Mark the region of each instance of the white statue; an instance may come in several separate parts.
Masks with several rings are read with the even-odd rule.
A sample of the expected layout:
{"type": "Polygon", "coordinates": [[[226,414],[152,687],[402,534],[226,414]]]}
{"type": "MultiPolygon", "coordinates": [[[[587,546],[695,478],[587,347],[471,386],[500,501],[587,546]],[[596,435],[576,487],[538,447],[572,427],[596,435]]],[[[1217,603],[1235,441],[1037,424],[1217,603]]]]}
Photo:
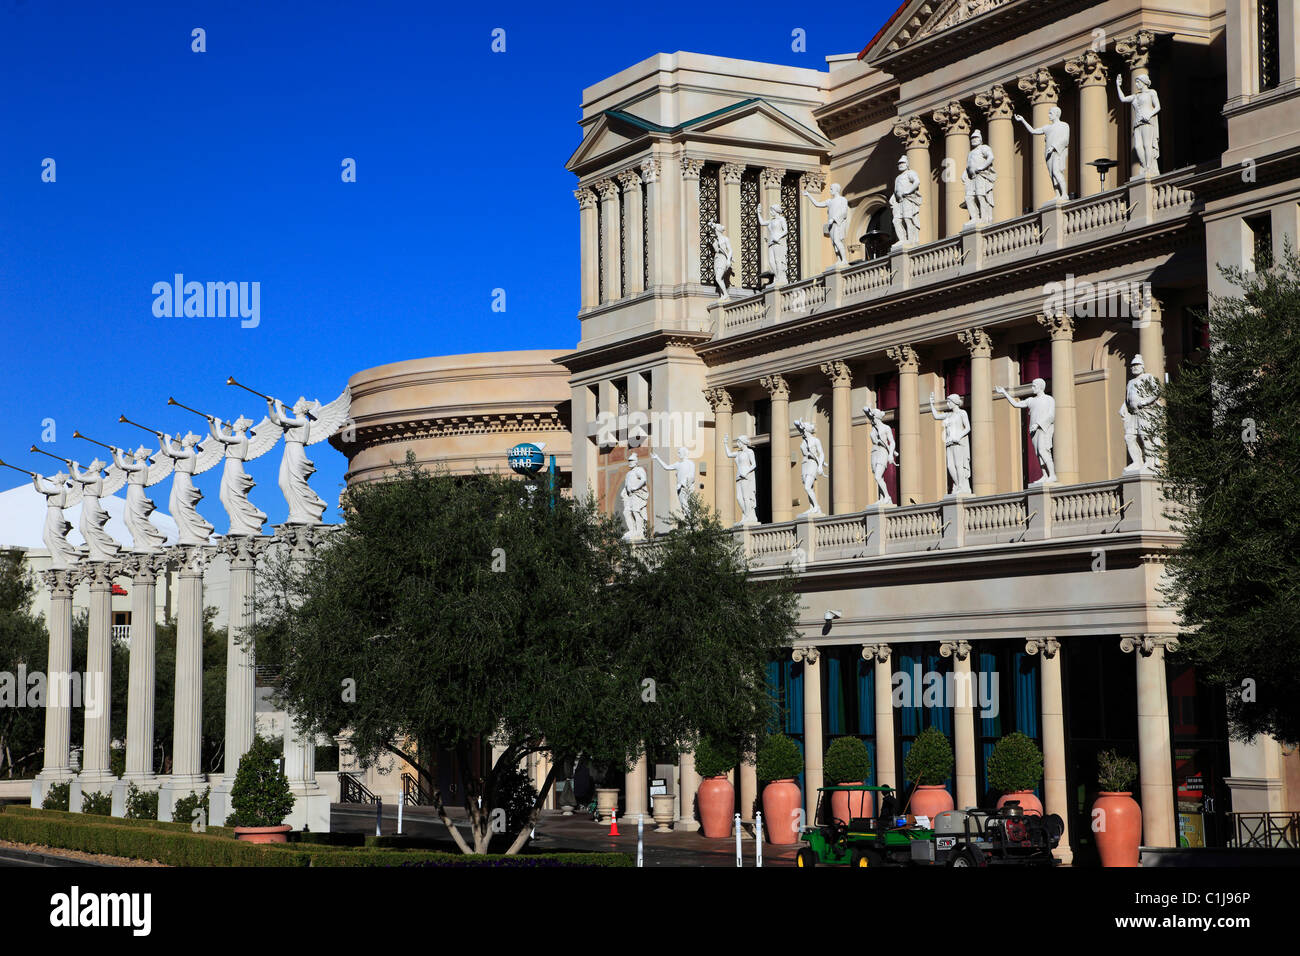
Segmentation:
{"type": "Polygon", "coordinates": [[[644,539],[647,520],[647,513],[649,493],[647,475],[644,468],[638,464],[638,456],[634,453],[628,456],[629,469],[620,492],[627,531],[623,536],[623,541],[638,541],[644,539]]]}
{"type": "Polygon", "coordinates": [[[1124,95],[1122,76],[1116,76],[1116,86],[1121,102],[1131,105],[1131,125],[1133,146],[1144,177],[1159,176],[1160,138],[1159,114],[1161,107],[1158,95],[1152,87],[1149,75],[1143,72],[1134,76],[1134,94],[1124,95]]]}
{"type": "Polygon", "coordinates": [[[674,473],[676,480],[675,488],[682,514],[687,514],[694,489],[696,474],[696,463],[689,458],[689,450],[684,447],[678,447],[678,461],[671,464],[659,458],[657,453],[652,452],[651,457],[666,470],[674,473]]]}
{"type": "Polygon", "coordinates": [[[919,242],[919,216],[922,205],[921,184],[918,174],[910,168],[909,160],[903,155],[898,162],[899,173],[895,181],[893,194],[890,198],[890,205],[892,210],[894,230],[899,245],[906,246],[919,242]]]}
{"type": "Polygon", "coordinates": [[[281,431],[266,416],[255,428],[251,436],[247,434],[252,422],[241,415],[232,425],[228,433],[222,429],[221,424],[215,417],[208,416],[209,430],[212,438],[225,447],[225,461],[220,488],[220,499],[228,515],[230,524],[228,536],[259,536],[267,516],[248,501],[248,494],[256,484],[244,469],[244,463],[256,459],[270,450],[281,436],[281,431]]]}
{"type": "Polygon", "coordinates": [[[770,207],[771,219],[763,219],[761,203],[756,206],[759,225],[766,229],[766,240],[769,266],[774,275],[773,284],[778,287],[787,284],[788,242],[788,224],[779,204],[773,203],[770,207]]]}
{"type": "Polygon", "coordinates": [[[1119,413],[1123,421],[1125,439],[1130,461],[1124,473],[1148,471],[1155,460],[1153,408],[1159,398],[1159,384],[1154,376],[1145,372],[1142,354],[1135,354],[1130,365],[1132,376],[1127,385],[1125,402],[1120,406],[1119,413]]]}
{"type": "Polygon", "coordinates": [[[110,516],[101,504],[102,499],[110,496],[126,482],[127,473],[114,466],[106,474],[102,473],[107,463],[97,458],[92,460],[84,472],[76,461],[70,462],[71,478],[82,486],[82,510],[79,530],[87,545],[87,561],[106,562],[115,560],[122,547],[104,530],[110,516]]]}
{"type": "Polygon", "coordinates": [[[720,301],[729,298],[728,285],[728,275],[733,271],[734,259],[732,247],[721,223],[714,222],[712,226],[714,234],[711,244],[714,256],[714,268],[715,284],[718,289],[720,301]]]}
{"type": "Polygon", "coordinates": [[[736,524],[746,526],[759,524],[756,512],[756,488],[755,484],[756,458],[747,436],[739,436],[736,440],[738,448],[733,453],[729,435],[724,435],[724,449],[727,456],[736,461],[736,494],[742,517],[736,524]]]}
{"type": "Polygon", "coordinates": [[[344,392],[328,405],[302,397],[294,404],[291,415],[287,415],[281,401],[268,399],[270,421],[282,429],[285,445],[278,480],[279,486],[289,507],[288,524],[320,524],[326,505],[309,486],[309,479],[316,469],[305,453],[305,447],[325,440],[335,433],[348,419],[350,412],[350,390],[345,388],[344,392]]]}
{"type": "Polygon", "coordinates": [[[879,490],[877,506],[888,506],[894,504],[884,480],[884,475],[889,464],[898,464],[897,449],[893,430],[885,421],[885,413],[878,408],[868,406],[863,408],[871,423],[870,436],[872,448],[870,456],[871,469],[879,490]]]}
{"type": "Polygon", "coordinates": [[[801,447],[802,460],[801,471],[803,483],[810,505],[803,515],[819,515],[823,513],[815,492],[816,477],[826,475],[826,459],[822,441],[815,436],[815,423],[795,419],[794,426],[801,436],[801,447]]]}
{"type": "Polygon", "coordinates": [[[158,551],[165,542],[166,535],[151,522],[150,516],[156,509],[154,502],[146,496],[145,489],[161,481],[173,470],[174,461],[162,455],[158,462],[151,462],[151,451],[144,446],[139,446],[128,459],[124,451],[115,447],[111,450],[115,465],[127,474],[127,490],[124,520],[132,537],[132,551],[138,553],[152,553],[158,551]]]}
{"type": "Polygon", "coordinates": [[[971,465],[969,439],[971,428],[969,417],[962,407],[963,403],[960,395],[952,394],[947,397],[947,410],[941,414],[935,407],[933,391],[929,398],[930,409],[934,418],[943,423],[947,467],[952,486],[950,494],[970,494],[971,465]]]}
{"type": "Polygon", "coordinates": [[[1058,106],[1052,106],[1049,110],[1049,123],[1041,128],[1034,128],[1018,113],[1015,117],[1032,135],[1044,135],[1044,156],[1055,193],[1056,199],[1060,201],[1068,199],[1067,168],[1070,139],[1070,126],[1061,120],[1062,112],[1058,106]]]}
{"type": "Polygon", "coordinates": [[[193,477],[212,468],[222,459],[225,449],[218,441],[210,441],[200,447],[200,437],[188,431],[183,437],[179,433],[174,441],[164,433],[158,433],[162,453],[173,459],[175,464],[171,494],[169,500],[169,510],[178,527],[178,545],[197,545],[206,544],[215,527],[199,515],[195,507],[204,495],[193,485],[193,477]]]}
{"type": "Polygon", "coordinates": [[[977,130],[970,134],[971,149],[968,154],[966,167],[961,178],[965,187],[966,207],[972,223],[989,224],[993,222],[994,212],[994,184],[998,178],[994,166],[994,155],[990,147],[983,143],[982,134],[977,130]]]}
{"type": "Polygon", "coordinates": [[[73,526],[64,518],[64,509],[76,503],[70,499],[69,475],[61,471],[47,479],[33,472],[32,480],[35,490],[47,498],[47,512],[42,535],[42,540],[50,554],[50,570],[62,570],[71,567],[80,557],[79,549],[67,541],[66,536],[73,526]]]}
{"type": "Polygon", "coordinates": [[[831,198],[823,202],[818,200],[811,192],[805,190],[804,194],[817,208],[827,208],[827,221],[823,228],[823,234],[831,238],[838,265],[844,265],[848,262],[845,242],[847,234],[849,218],[849,203],[841,194],[841,185],[832,183],[830,187],[831,198]]]}
{"type": "Polygon", "coordinates": [[[1032,443],[1043,474],[1031,484],[1048,484],[1057,482],[1053,455],[1056,403],[1053,396],[1046,394],[1046,383],[1041,377],[1032,380],[1032,394],[1022,401],[1012,397],[1004,387],[999,386],[995,389],[1014,407],[1029,410],[1029,425],[1032,443]]]}

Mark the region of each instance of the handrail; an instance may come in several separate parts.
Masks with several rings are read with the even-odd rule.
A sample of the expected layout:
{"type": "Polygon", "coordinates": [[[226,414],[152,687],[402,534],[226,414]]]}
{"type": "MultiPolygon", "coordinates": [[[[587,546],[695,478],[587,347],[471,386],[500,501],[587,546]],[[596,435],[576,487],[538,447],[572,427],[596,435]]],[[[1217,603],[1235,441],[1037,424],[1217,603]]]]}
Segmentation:
{"type": "Polygon", "coordinates": [[[375,804],[379,803],[379,798],[364,785],[353,773],[345,771],[339,771],[337,775],[340,785],[340,803],[375,804]]]}
{"type": "Polygon", "coordinates": [[[431,793],[423,788],[415,776],[408,772],[403,772],[401,776],[403,787],[403,802],[409,806],[432,805],[433,801],[431,793]]]}
{"type": "Polygon", "coordinates": [[[1274,848],[1300,848],[1300,811],[1245,811],[1227,813],[1231,823],[1228,844],[1233,847],[1274,848]]]}

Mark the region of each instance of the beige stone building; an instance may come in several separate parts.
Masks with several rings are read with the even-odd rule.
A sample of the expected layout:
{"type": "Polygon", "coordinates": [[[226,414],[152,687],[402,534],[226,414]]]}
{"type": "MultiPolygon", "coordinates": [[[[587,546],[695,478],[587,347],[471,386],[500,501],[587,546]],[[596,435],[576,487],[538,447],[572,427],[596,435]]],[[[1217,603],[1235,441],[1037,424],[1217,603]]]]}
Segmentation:
{"type": "MultiPolygon", "coordinates": [[[[837,735],[860,735],[874,753],[875,782],[904,785],[903,758],[917,732],[936,725],[952,740],[957,762],[950,786],[960,807],[989,801],[985,762],[997,738],[1018,729],[1037,739],[1045,754],[1044,804],[1064,817],[1080,860],[1092,852],[1087,811],[1096,792],[1096,753],[1113,746],[1138,758],[1146,845],[1225,845],[1263,812],[1300,811],[1300,757],[1268,739],[1229,743],[1222,701],[1176,653],[1178,625],[1157,590],[1169,551],[1177,546],[1153,478],[1129,471],[1121,409],[1134,354],[1162,381],[1210,342],[1196,311],[1224,289],[1217,264],[1246,264],[1300,232],[1300,37],[1295,0],[908,0],[860,51],[830,57],[825,71],[683,53],[655,55],[583,91],[580,143],[572,158],[581,239],[579,345],[556,361],[569,373],[573,484],[613,509],[629,449],[688,450],[702,465],[698,490],[729,524],[740,519],[726,437],[748,436],[757,454],[758,525],[738,531],[757,576],[796,566],[804,610],[793,658],[772,667],[790,732],[805,750],[805,794],[820,786],[823,748],[837,735]],[[932,416],[929,396],[959,395],[969,419],[970,494],[949,494],[943,423],[932,416]],[[1039,377],[1055,400],[1055,483],[1042,484],[1025,417],[998,389],[1023,401],[1039,377]],[[992,223],[972,225],[962,178],[976,129],[995,153],[992,223]],[[920,178],[919,242],[896,245],[890,201],[901,155],[920,178]],[[883,475],[895,507],[878,505],[867,406],[882,410],[897,439],[899,462],[883,475]],[[830,464],[813,486],[825,515],[808,517],[796,420],[814,422],[830,464]],[[1057,201],[1040,134],[1057,110],[1071,131],[1064,198],[1057,201]],[[1150,127],[1134,128],[1127,102],[1148,75],[1159,99],[1159,153],[1141,165],[1150,127]],[[845,263],[837,263],[820,202],[836,183],[849,201],[845,263]],[[790,229],[780,286],[756,210],[779,206],[790,229]],[[729,299],[718,301],[711,238],[720,222],[735,252],[729,299]],[[920,690],[936,682],[949,687],[932,700],[920,690]],[[968,679],[979,695],[953,697],[968,679]]],[[[652,522],[662,528],[675,504],[671,473],[653,467],[652,522]]],[[[645,765],[629,773],[625,812],[646,810],[645,765]]],[[[740,811],[749,818],[756,790],[752,766],[740,772],[740,811]]],[[[689,757],[680,766],[683,822],[696,784],[689,757]]]]}

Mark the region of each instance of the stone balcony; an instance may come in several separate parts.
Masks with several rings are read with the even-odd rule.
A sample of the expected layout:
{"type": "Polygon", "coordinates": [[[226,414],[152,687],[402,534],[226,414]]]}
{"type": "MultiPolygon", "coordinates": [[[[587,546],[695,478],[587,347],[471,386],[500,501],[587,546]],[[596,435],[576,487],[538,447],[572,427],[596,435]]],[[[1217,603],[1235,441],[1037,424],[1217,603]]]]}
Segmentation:
{"type": "Polygon", "coordinates": [[[1075,249],[1191,216],[1196,199],[1186,187],[1198,173],[1189,167],[1149,180],[1140,180],[1085,198],[1048,205],[1021,217],[987,226],[965,228],[959,235],[904,249],[895,248],[889,255],[835,269],[790,284],[709,306],[715,340],[747,334],[804,317],[876,302],[906,292],[950,282],[984,270],[994,270],[1048,254],[1075,249]]]}

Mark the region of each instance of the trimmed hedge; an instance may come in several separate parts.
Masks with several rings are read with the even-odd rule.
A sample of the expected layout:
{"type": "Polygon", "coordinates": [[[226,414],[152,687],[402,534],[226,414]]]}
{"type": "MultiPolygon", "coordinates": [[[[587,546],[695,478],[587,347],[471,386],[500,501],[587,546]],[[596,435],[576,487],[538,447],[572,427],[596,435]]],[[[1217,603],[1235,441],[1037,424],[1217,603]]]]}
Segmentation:
{"type": "Polygon", "coordinates": [[[468,855],[457,853],[368,849],[349,852],[327,852],[313,854],[311,865],[318,867],[367,867],[386,866],[425,867],[484,867],[515,868],[632,867],[633,863],[630,855],[621,853],[556,853],[507,856],[501,855],[468,855]]]}
{"type": "MultiPolygon", "coordinates": [[[[2,808],[3,814],[10,814],[62,821],[72,823],[86,823],[89,815],[94,822],[107,823],[112,825],[192,833],[192,823],[177,821],[167,822],[149,819],[136,819],[121,817],[110,817],[105,821],[99,814],[75,813],[39,809],[24,805],[10,805],[2,808]]],[[[234,833],[233,829],[208,825],[206,834],[233,838],[234,833]]]]}

